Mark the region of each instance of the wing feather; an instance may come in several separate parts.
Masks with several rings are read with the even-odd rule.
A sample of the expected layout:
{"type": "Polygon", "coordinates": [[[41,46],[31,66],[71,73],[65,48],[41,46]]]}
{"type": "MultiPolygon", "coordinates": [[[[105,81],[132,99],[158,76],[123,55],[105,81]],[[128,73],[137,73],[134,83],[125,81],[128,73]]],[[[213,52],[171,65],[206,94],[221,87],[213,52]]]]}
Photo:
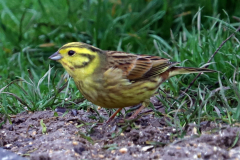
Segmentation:
{"type": "Polygon", "coordinates": [[[108,62],[108,68],[117,68],[122,70],[122,78],[126,78],[130,80],[134,80],[134,81],[142,79],[146,79],[150,77],[156,76],[164,72],[169,69],[173,66],[179,63],[175,63],[171,62],[167,59],[155,56],[141,55],[137,55],[129,53],[123,52],[113,51],[109,51],[107,52],[108,62]]]}

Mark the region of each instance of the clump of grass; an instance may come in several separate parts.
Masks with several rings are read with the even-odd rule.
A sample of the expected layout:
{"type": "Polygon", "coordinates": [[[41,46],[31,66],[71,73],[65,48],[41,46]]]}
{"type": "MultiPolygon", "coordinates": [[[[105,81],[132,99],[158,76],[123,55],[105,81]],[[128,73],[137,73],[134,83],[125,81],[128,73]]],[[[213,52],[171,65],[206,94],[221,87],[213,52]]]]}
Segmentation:
{"type": "Polygon", "coordinates": [[[58,74],[57,70],[53,75],[52,72],[53,72],[50,66],[49,69],[42,77],[38,78],[39,77],[34,77],[30,70],[28,70],[30,76],[26,79],[20,77],[2,88],[0,90],[2,104],[0,108],[0,113],[4,113],[6,117],[11,114],[16,114],[24,110],[30,112],[39,111],[47,109],[53,110],[57,107],[67,106],[71,108],[80,108],[84,105],[79,105],[72,100],[76,100],[82,97],[79,94],[76,89],[72,89],[73,83],[70,78],[68,74],[63,74],[60,79],[56,79],[58,74]],[[8,91],[12,90],[20,90],[19,94],[8,91]]]}
{"type": "MultiPolygon", "coordinates": [[[[160,96],[159,100],[166,106],[165,112],[167,117],[171,119],[168,121],[169,125],[176,127],[183,131],[187,128],[188,124],[194,122],[200,127],[202,121],[211,121],[232,124],[239,121],[240,99],[240,85],[239,81],[240,75],[239,69],[240,63],[240,58],[237,56],[239,51],[239,42],[234,35],[234,34],[238,35],[239,28],[234,30],[233,34],[231,36],[227,37],[226,33],[228,29],[224,31],[226,23],[221,20],[217,19],[219,28],[213,27],[217,25],[214,23],[210,30],[203,29],[198,32],[190,34],[186,29],[183,29],[183,33],[180,35],[187,35],[183,37],[180,37],[179,42],[174,40],[175,47],[174,49],[177,54],[178,50],[180,53],[175,55],[176,59],[180,59],[183,54],[188,54],[194,61],[188,60],[183,64],[191,63],[191,65],[201,64],[201,62],[206,62],[209,58],[213,60],[213,62],[203,66],[210,66],[220,73],[214,73],[201,75],[197,80],[201,81],[197,88],[193,87],[188,90],[181,91],[181,88],[187,88],[186,84],[190,84],[193,79],[194,75],[187,75],[181,77],[183,81],[187,81],[187,83],[181,83],[179,79],[177,82],[181,84],[172,83],[175,79],[170,79],[167,86],[167,84],[163,87],[166,92],[160,92],[160,96]],[[182,43],[182,38],[191,39],[182,43]],[[201,45],[196,43],[194,42],[201,42],[201,45]],[[237,41],[231,41],[231,39],[235,39],[237,41]],[[217,44],[221,47],[217,48],[216,44],[217,44]],[[178,94],[180,90],[183,94],[178,94]],[[188,49],[185,48],[189,45],[188,49]]],[[[235,28],[232,25],[231,28],[235,28]]]]}

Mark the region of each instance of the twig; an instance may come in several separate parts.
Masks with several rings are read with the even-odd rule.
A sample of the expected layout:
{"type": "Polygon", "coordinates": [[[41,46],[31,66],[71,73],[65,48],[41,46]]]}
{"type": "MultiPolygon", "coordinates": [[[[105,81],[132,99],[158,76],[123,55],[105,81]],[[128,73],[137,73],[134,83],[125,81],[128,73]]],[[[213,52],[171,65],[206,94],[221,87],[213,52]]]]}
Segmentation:
{"type": "Polygon", "coordinates": [[[231,17],[235,19],[238,21],[240,21],[240,18],[235,16],[231,17]]]}
{"type": "MultiPolygon", "coordinates": [[[[240,29],[240,27],[238,27],[238,29],[233,33],[225,40],[224,40],[214,53],[207,62],[208,63],[211,61],[216,54],[228,40],[235,35],[235,32],[238,32],[240,29]]],[[[193,85],[196,80],[202,73],[203,72],[199,73],[189,85],[184,92],[185,94],[189,89],[192,85],[193,85]]],[[[207,65],[203,68],[207,68],[210,66],[208,65],[207,65]]],[[[182,94],[179,96],[183,96],[183,92],[182,94]]]]}
{"type": "MultiPolygon", "coordinates": [[[[144,112],[141,113],[144,114],[149,113],[155,111],[153,109],[149,109],[151,110],[148,110],[144,112]]],[[[157,110],[164,107],[162,104],[161,105],[155,108],[156,111],[157,110]]],[[[155,106],[154,105],[154,107],[155,107],[155,106]]]]}

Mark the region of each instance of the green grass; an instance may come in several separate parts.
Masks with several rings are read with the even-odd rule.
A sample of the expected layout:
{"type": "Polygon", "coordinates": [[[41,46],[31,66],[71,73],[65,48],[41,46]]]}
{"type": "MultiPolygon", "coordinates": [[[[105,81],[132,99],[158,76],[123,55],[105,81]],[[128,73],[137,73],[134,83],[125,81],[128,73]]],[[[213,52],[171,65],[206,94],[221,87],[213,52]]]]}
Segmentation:
{"type": "MultiPolygon", "coordinates": [[[[139,1],[115,0],[108,1],[102,0],[77,1],[63,0],[42,0],[35,1],[27,0],[23,2],[10,0],[1,0],[0,5],[1,18],[0,24],[0,113],[8,119],[8,115],[15,114],[25,110],[34,111],[54,108],[61,106],[78,109],[86,109],[90,105],[83,98],[76,88],[74,83],[64,72],[63,68],[58,64],[51,61],[47,58],[63,44],[74,41],[79,41],[91,44],[105,50],[116,50],[142,54],[156,55],[180,62],[182,66],[200,67],[204,66],[223,41],[235,31],[240,24],[233,16],[240,16],[240,2],[220,0],[194,2],[187,0],[172,2],[164,0],[139,1]]],[[[211,61],[209,68],[219,71],[219,73],[204,74],[199,77],[191,88],[184,96],[180,96],[196,75],[184,75],[172,78],[162,85],[159,93],[161,102],[167,107],[165,116],[169,117],[169,125],[183,129],[191,122],[195,122],[199,125],[202,121],[214,121],[232,124],[240,120],[240,86],[239,79],[240,53],[239,48],[240,44],[239,33],[237,33],[224,44],[211,61]]],[[[156,110],[156,115],[160,115],[156,110]]]]}

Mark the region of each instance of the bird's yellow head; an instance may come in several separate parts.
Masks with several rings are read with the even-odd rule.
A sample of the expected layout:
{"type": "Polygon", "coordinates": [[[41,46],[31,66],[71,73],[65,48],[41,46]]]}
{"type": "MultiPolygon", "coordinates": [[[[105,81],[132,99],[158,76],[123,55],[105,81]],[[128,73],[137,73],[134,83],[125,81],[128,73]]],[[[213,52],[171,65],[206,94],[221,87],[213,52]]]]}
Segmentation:
{"type": "Polygon", "coordinates": [[[103,51],[90,45],[84,43],[78,42],[74,42],[63,45],[56,53],[55,53],[49,57],[51,60],[55,60],[61,63],[64,68],[66,69],[70,76],[71,76],[75,79],[82,79],[92,74],[96,70],[100,63],[100,59],[99,54],[103,54],[103,51]]]}

